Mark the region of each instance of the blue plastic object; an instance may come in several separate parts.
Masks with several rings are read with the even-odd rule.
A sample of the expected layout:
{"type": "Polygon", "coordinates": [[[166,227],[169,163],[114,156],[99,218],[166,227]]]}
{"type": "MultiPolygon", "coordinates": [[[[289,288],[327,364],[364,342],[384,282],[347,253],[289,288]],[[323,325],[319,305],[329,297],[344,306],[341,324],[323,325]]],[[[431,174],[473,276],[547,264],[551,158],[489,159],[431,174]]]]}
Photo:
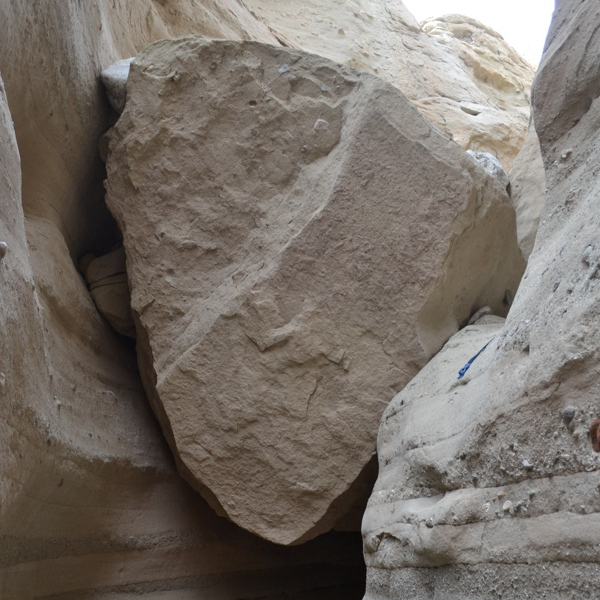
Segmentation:
{"type": "Polygon", "coordinates": [[[457,379],[460,380],[465,374],[468,370],[472,364],[485,349],[491,342],[495,338],[492,338],[465,364],[459,372],[457,379]]]}

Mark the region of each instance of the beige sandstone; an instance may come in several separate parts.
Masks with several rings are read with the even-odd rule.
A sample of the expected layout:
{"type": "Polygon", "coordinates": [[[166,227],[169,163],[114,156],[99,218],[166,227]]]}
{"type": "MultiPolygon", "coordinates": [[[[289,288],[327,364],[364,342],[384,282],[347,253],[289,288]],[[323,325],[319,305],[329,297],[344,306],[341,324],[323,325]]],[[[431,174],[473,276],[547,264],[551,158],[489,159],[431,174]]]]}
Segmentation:
{"type": "MultiPolygon", "coordinates": [[[[525,140],[530,111],[530,88],[535,70],[507,44],[499,34],[477,21],[461,15],[447,15],[443,17],[425,21],[422,25],[423,30],[446,53],[453,57],[473,83],[466,89],[461,82],[450,94],[438,92],[439,84],[435,84],[428,97],[419,97],[415,105],[441,130],[448,133],[462,148],[493,153],[506,169],[510,169],[525,140]]],[[[443,70],[437,77],[444,77],[443,70]]]]}
{"type": "Polygon", "coordinates": [[[497,33],[478,22],[461,15],[450,15],[427,21],[420,26],[399,0],[306,0],[301,3],[291,0],[246,0],[257,17],[269,26],[274,35],[288,47],[309,51],[346,65],[378,75],[398,88],[440,129],[464,148],[490,152],[499,158],[506,170],[510,168],[525,139],[529,117],[529,91],[534,71],[497,33]]]}
{"type": "Polygon", "coordinates": [[[100,70],[116,60],[138,53],[148,42],[173,34],[197,31],[210,35],[274,39],[240,4],[232,2],[161,2],[120,0],[40,2],[11,0],[0,3],[0,69],[6,85],[10,113],[2,87],[0,94],[0,332],[3,343],[0,355],[0,596],[3,600],[109,598],[187,599],[200,597],[227,600],[244,597],[345,599],[360,598],[364,580],[360,542],[353,534],[330,534],[300,548],[282,549],[252,536],[220,518],[180,478],[141,388],[134,352],[100,317],[72,260],[89,251],[101,255],[111,248],[120,235],[102,204],[102,166],[96,152],[97,137],[108,128],[108,106],[97,80],[100,70]]]}
{"type": "Polygon", "coordinates": [[[516,243],[514,213],[503,186],[453,143],[438,134],[398,91],[383,81],[304,53],[252,43],[214,42],[195,37],[151,45],[132,63],[126,108],[113,132],[108,160],[107,201],[124,234],[142,379],[184,476],[219,510],[239,525],[267,539],[284,544],[299,543],[331,528],[356,499],[354,486],[373,453],[378,420],[386,403],[477,308],[487,304],[502,313],[505,289],[516,289],[524,264],[516,243]]]}
{"type": "Polygon", "coordinates": [[[501,329],[477,325],[460,332],[392,402],[382,420],[379,439],[380,475],[362,523],[368,573],[366,600],[396,598],[408,595],[416,600],[435,598],[481,599],[496,596],[515,598],[593,598],[600,584],[598,558],[600,499],[598,492],[599,455],[593,452],[587,426],[599,416],[598,349],[600,342],[598,315],[600,252],[598,248],[598,134],[600,119],[598,67],[600,8],[594,3],[559,0],[539,73],[534,84],[534,117],[546,170],[547,198],[533,252],[510,314],[501,329]],[[492,334],[496,336],[457,386],[456,371],[492,334]]]}
{"type": "Polygon", "coordinates": [[[546,194],[546,182],[545,171],[537,134],[533,122],[530,126],[524,145],[516,158],[510,173],[511,187],[512,191],[511,196],[517,217],[517,233],[521,249],[525,257],[529,257],[533,249],[541,215],[544,206],[546,194]]]}
{"type": "Polygon", "coordinates": [[[0,3],[0,67],[10,106],[1,101],[0,190],[0,271],[2,278],[0,324],[4,344],[0,359],[0,588],[1,598],[48,597],[77,600],[85,597],[122,598],[143,596],[158,599],[267,597],[342,599],[359,598],[362,574],[360,552],[353,535],[329,534],[299,548],[283,549],[261,541],[217,517],[178,476],[148,407],[136,373],[134,352],[100,318],[73,263],[87,251],[102,256],[119,241],[119,234],[103,204],[103,169],[95,145],[112,117],[97,79],[102,69],[122,58],[134,56],[153,40],[195,32],[209,36],[277,43],[278,32],[252,14],[250,3],[233,0],[59,0],[9,0],[0,3]],[[20,157],[20,166],[12,128],[13,119],[20,157]]]}
{"type": "Polygon", "coordinates": [[[90,254],[84,256],[79,262],[90,290],[90,294],[101,315],[106,318],[112,327],[118,332],[129,337],[135,337],[135,328],[130,306],[130,294],[127,280],[125,251],[122,244],[114,250],[97,258],[90,254]]]}

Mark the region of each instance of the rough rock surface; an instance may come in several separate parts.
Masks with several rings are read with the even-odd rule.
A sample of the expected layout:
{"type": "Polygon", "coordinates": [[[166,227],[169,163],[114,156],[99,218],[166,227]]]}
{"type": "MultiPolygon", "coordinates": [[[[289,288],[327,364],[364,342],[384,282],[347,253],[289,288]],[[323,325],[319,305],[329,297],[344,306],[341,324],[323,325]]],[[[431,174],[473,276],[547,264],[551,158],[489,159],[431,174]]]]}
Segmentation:
{"type": "Polygon", "coordinates": [[[99,255],[111,248],[119,234],[102,205],[102,166],[96,152],[97,137],[107,129],[109,109],[97,79],[102,67],[137,53],[149,42],[169,35],[198,31],[208,35],[261,37],[266,41],[277,42],[239,3],[135,0],[59,1],[0,1],[0,65],[10,109],[0,85],[0,242],[7,245],[0,264],[0,507],[0,596],[3,600],[109,598],[185,599],[198,597],[225,600],[244,598],[360,598],[365,584],[360,542],[351,534],[328,534],[300,548],[283,549],[260,540],[218,517],[179,476],[147,402],[139,380],[134,352],[100,317],[73,262],[88,250],[99,255]]]}
{"type": "Polygon", "coordinates": [[[539,140],[532,122],[530,126],[524,145],[516,158],[510,173],[511,189],[511,196],[517,217],[517,233],[520,247],[525,257],[529,257],[533,249],[539,225],[540,216],[544,207],[546,192],[546,178],[543,160],[540,149],[539,140]]]}
{"type": "Polygon", "coordinates": [[[113,108],[119,113],[123,111],[126,100],[126,86],[131,63],[134,58],[127,58],[116,62],[102,71],[100,78],[107,91],[108,98],[113,108]]]}
{"type": "Polygon", "coordinates": [[[114,130],[108,162],[107,201],[124,233],[142,376],[156,412],[187,479],[219,510],[243,527],[267,539],[290,545],[328,530],[355,500],[354,485],[374,452],[377,424],[384,406],[474,310],[487,303],[501,313],[505,289],[516,289],[524,264],[516,243],[512,207],[503,187],[455,144],[440,135],[396,89],[379,79],[300,52],[253,43],[213,42],[194,37],[151,45],[132,63],[126,108],[114,130]]]}
{"type": "Polygon", "coordinates": [[[454,385],[454,372],[490,334],[462,331],[391,404],[382,422],[379,444],[381,474],[364,520],[363,532],[368,573],[366,600],[410,597],[416,600],[442,597],[468,599],[492,597],[565,599],[596,597],[600,580],[598,527],[600,523],[599,460],[588,436],[588,425],[599,416],[598,395],[600,267],[598,198],[600,189],[596,166],[599,160],[600,94],[598,71],[600,8],[596,3],[559,0],[534,88],[534,117],[546,170],[548,193],[539,231],[524,279],[504,327],[472,366],[463,385],[454,385]]]}
{"type": "Polygon", "coordinates": [[[86,255],[79,261],[79,265],[83,272],[90,289],[90,294],[101,315],[106,318],[113,328],[118,332],[129,337],[135,337],[135,327],[131,313],[129,288],[127,280],[125,251],[121,244],[118,248],[100,257],[95,257],[90,254],[86,255]]]}
{"type": "Polygon", "coordinates": [[[399,89],[439,128],[463,147],[495,154],[508,171],[526,136],[530,110],[529,90],[535,71],[498,34],[480,23],[461,15],[450,15],[424,22],[422,29],[400,0],[351,0],[324,2],[320,0],[246,0],[248,5],[282,43],[289,47],[309,51],[354,68],[378,75],[399,89]]]}
{"type": "Polygon", "coordinates": [[[467,150],[467,154],[469,155],[481,165],[484,170],[497,179],[501,186],[508,191],[510,190],[510,180],[508,175],[499,161],[494,155],[487,152],[478,152],[471,150],[467,150]]]}
{"type": "Polygon", "coordinates": [[[0,247],[2,278],[0,311],[3,345],[0,366],[0,598],[19,600],[36,596],[62,599],[150,597],[154,599],[267,597],[344,599],[360,597],[361,556],[352,536],[329,535],[301,548],[283,549],[259,540],[216,517],[177,474],[149,410],[136,373],[135,357],[99,316],[73,263],[86,253],[105,254],[120,238],[103,202],[103,167],[97,153],[97,139],[108,127],[110,110],[97,79],[102,69],[120,59],[136,55],[152,40],[195,32],[214,37],[257,40],[277,44],[277,37],[248,9],[248,3],[235,0],[9,0],[0,3],[0,67],[10,107],[9,116],[3,97],[0,154],[0,247]],[[12,131],[13,120],[21,166],[12,131]]]}
{"type": "MultiPolygon", "coordinates": [[[[445,54],[450,54],[473,82],[465,89],[462,82],[456,87],[452,86],[453,80],[451,75],[447,85],[454,89],[449,93],[439,91],[439,82],[430,82],[433,90],[427,98],[417,98],[416,106],[443,131],[448,132],[461,147],[491,153],[499,159],[505,169],[509,170],[515,157],[524,143],[530,111],[530,86],[535,70],[507,44],[499,34],[481,23],[462,15],[447,15],[440,18],[430,19],[422,23],[423,31],[435,41],[445,54]]],[[[444,76],[444,72],[437,74],[441,80],[444,76]]]]}

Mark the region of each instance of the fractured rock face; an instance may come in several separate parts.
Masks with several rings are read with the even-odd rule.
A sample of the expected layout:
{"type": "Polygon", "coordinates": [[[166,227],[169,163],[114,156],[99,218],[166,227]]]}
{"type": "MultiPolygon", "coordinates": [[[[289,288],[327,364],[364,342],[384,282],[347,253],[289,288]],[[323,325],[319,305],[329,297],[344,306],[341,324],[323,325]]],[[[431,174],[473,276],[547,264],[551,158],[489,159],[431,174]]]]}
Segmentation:
{"type": "Polygon", "coordinates": [[[457,335],[391,403],[382,421],[379,439],[380,475],[362,525],[368,571],[367,600],[409,596],[417,600],[439,597],[482,598],[482,589],[510,598],[548,598],[587,597],[600,585],[597,548],[600,513],[598,482],[600,460],[589,436],[589,427],[599,416],[599,361],[600,249],[598,245],[600,184],[596,172],[600,118],[598,66],[600,9],[596,3],[559,0],[534,88],[534,117],[546,169],[548,193],[537,237],[525,276],[504,326],[466,374],[464,385],[455,386],[455,372],[493,333],[470,337],[469,328],[457,335]]]}
{"type": "Polygon", "coordinates": [[[488,304],[501,313],[505,289],[516,289],[523,264],[515,239],[514,213],[504,189],[452,142],[440,136],[396,89],[378,79],[303,53],[254,43],[212,42],[197,37],[150,45],[132,64],[125,111],[114,129],[108,162],[107,201],[124,234],[142,378],[184,476],[220,511],[245,528],[280,544],[304,541],[330,528],[354,503],[356,481],[374,453],[377,422],[387,402],[476,308],[488,304]]]}

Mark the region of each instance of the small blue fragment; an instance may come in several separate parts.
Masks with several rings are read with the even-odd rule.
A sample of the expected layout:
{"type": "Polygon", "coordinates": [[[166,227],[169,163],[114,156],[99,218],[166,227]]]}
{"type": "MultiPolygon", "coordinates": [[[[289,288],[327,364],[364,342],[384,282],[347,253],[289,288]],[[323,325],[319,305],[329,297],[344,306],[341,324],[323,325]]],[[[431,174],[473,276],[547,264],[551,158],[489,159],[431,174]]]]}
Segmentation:
{"type": "Polygon", "coordinates": [[[283,74],[289,71],[290,69],[289,65],[285,64],[284,64],[278,69],[278,73],[283,74]]]}
{"type": "Polygon", "coordinates": [[[463,367],[459,372],[457,379],[460,380],[465,374],[476,359],[485,349],[491,342],[494,338],[492,338],[476,353],[463,367]]]}
{"type": "Polygon", "coordinates": [[[321,91],[324,93],[327,93],[329,90],[328,86],[324,85],[321,87],[321,91]]]}

